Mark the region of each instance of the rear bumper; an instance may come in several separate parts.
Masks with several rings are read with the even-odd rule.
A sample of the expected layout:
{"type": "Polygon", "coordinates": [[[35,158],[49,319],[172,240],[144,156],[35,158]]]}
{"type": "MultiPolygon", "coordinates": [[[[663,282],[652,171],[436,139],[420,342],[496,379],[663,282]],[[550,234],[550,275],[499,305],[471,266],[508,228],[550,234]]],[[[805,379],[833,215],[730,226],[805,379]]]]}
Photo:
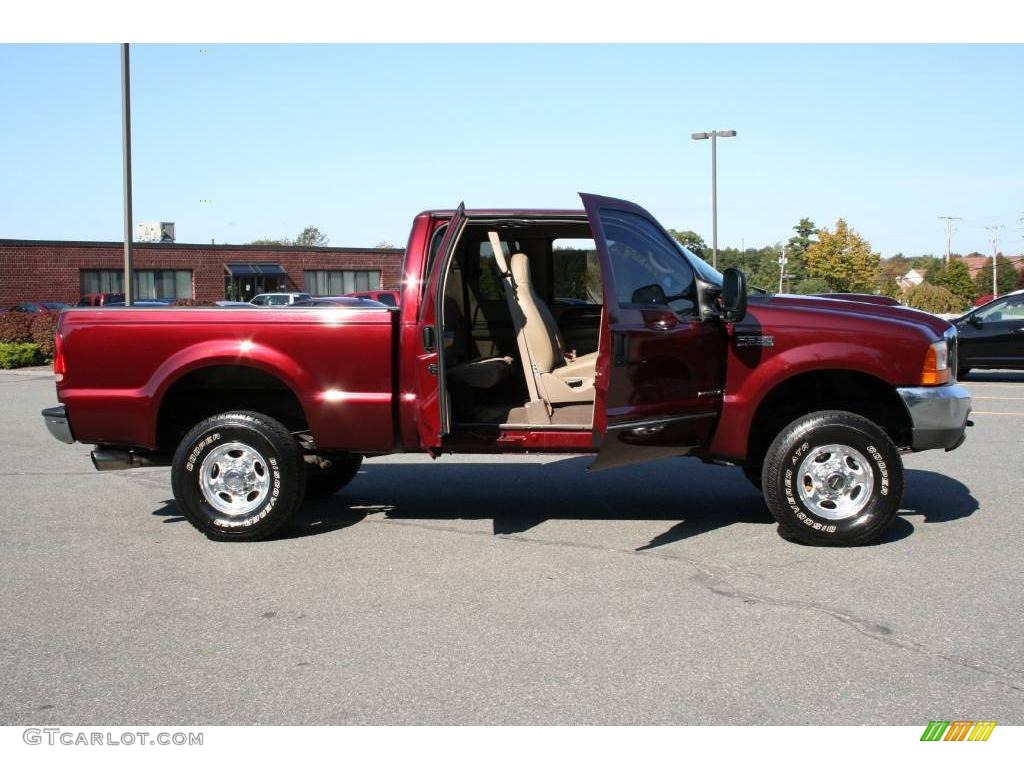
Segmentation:
{"type": "Polygon", "coordinates": [[[951,451],[963,442],[971,408],[971,398],[966,389],[956,383],[934,387],[908,387],[896,389],[908,411],[912,425],[912,450],[919,451],[940,448],[951,451]]]}
{"type": "Polygon", "coordinates": [[[70,444],[75,442],[67,416],[65,405],[60,405],[44,409],[42,415],[46,426],[53,437],[62,442],[70,444]]]}

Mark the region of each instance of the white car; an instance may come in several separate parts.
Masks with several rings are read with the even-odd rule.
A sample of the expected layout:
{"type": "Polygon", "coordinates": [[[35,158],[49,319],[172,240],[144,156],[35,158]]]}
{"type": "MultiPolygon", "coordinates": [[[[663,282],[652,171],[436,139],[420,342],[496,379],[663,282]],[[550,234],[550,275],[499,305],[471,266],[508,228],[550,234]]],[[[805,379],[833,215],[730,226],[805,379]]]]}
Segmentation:
{"type": "Polygon", "coordinates": [[[269,306],[287,306],[303,300],[310,299],[312,295],[302,292],[285,292],[281,293],[266,293],[255,296],[249,303],[256,306],[268,307],[269,306]]]}

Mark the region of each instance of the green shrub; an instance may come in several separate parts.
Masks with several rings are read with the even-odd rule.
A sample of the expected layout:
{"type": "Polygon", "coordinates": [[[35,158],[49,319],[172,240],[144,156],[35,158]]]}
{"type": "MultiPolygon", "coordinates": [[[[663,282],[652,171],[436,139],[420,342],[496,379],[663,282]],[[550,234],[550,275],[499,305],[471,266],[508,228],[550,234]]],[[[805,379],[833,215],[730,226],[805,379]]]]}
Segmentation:
{"type": "Polygon", "coordinates": [[[33,315],[30,324],[31,341],[39,346],[40,354],[47,360],[52,359],[55,353],[55,337],[59,313],[53,312],[45,312],[33,315]]]}
{"type": "Polygon", "coordinates": [[[39,346],[33,343],[0,343],[0,369],[8,369],[29,366],[37,363],[40,359],[39,346]]]}
{"type": "Polygon", "coordinates": [[[904,303],[911,307],[935,314],[948,314],[957,312],[962,309],[962,302],[950,291],[944,287],[932,285],[927,282],[923,282],[908,289],[904,295],[904,303]]]}
{"type": "Polygon", "coordinates": [[[800,281],[796,285],[793,289],[793,293],[806,295],[820,293],[827,293],[831,292],[829,284],[825,279],[814,277],[810,277],[800,281]]]}
{"type": "Polygon", "coordinates": [[[30,330],[31,316],[23,312],[7,312],[0,315],[0,343],[20,343],[31,342],[32,338],[30,330]]]}

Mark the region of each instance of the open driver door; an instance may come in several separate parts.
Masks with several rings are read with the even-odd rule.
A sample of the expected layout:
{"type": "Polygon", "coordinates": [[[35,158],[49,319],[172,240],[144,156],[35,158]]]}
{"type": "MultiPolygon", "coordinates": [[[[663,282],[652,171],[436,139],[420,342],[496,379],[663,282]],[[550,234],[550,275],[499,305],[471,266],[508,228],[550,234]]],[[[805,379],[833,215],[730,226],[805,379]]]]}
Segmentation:
{"type": "Polygon", "coordinates": [[[722,287],[709,285],[680,247],[647,211],[627,201],[581,193],[602,266],[604,305],[595,391],[594,430],[599,452],[591,470],[686,454],[709,440],[722,406],[727,346],[726,326],[708,309],[707,294],[722,287]]]}

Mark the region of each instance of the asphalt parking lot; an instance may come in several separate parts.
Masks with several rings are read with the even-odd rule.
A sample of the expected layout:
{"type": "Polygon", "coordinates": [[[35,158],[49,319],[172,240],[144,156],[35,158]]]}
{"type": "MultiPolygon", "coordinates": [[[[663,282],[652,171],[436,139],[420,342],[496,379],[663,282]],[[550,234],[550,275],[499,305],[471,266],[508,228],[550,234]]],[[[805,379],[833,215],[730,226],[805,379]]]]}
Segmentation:
{"type": "Polygon", "coordinates": [[[908,456],[904,511],[889,536],[875,545],[851,549],[808,548],[782,540],[761,499],[737,471],[683,459],[588,475],[586,458],[391,456],[366,462],[356,481],[329,502],[309,503],[283,538],[256,544],[209,543],[177,515],[166,468],[97,474],[88,460],[88,446],[59,444],[46,433],[38,411],[57,402],[48,371],[0,372],[0,471],[4,486],[0,518],[0,724],[343,724],[924,724],[933,719],[988,719],[1024,725],[1024,554],[1024,374],[982,372],[965,381],[975,398],[975,426],[959,451],[908,456]]]}

